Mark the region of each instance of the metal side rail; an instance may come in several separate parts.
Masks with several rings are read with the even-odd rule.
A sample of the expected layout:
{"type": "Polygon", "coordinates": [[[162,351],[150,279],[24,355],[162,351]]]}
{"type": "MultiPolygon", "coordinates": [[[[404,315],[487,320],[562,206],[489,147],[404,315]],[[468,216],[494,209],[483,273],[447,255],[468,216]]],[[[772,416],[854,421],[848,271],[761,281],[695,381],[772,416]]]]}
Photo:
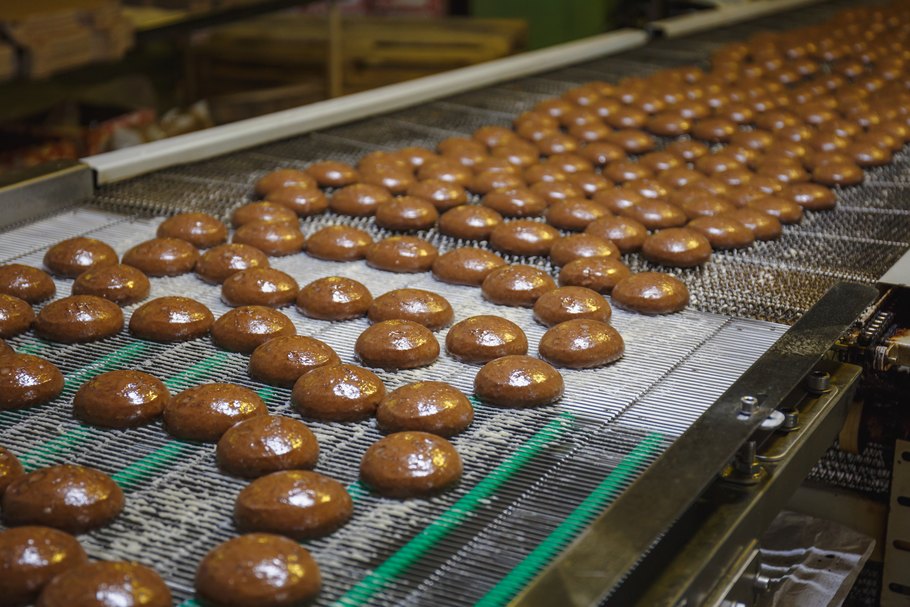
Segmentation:
{"type": "Polygon", "coordinates": [[[83,162],[96,169],[98,184],[110,183],[167,167],[201,160],[245,148],[400,109],[465,91],[557,68],[643,46],[650,38],[643,30],[621,29],[609,33],[417,79],[315,103],[127,149],[84,158],[83,162]]]}

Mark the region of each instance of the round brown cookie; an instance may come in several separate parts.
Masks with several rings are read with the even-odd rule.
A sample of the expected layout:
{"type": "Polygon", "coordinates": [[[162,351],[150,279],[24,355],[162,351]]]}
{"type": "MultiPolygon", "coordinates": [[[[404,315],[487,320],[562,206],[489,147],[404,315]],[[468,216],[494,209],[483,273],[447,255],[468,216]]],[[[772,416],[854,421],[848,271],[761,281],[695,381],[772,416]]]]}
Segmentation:
{"type": "Polygon", "coordinates": [[[717,196],[692,188],[677,190],[671,195],[671,200],[685,213],[686,217],[690,220],[700,217],[710,216],[715,216],[734,209],[734,205],[730,202],[717,196]]]}
{"type": "Polygon", "coordinates": [[[200,338],[208,334],[214,322],[214,316],[206,306],[192,299],[176,296],[168,296],[154,299],[142,305],[133,312],[129,324],[130,333],[141,339],[166,343],[184,341],[200,338]]]}
{"type": "Polygon", "coordinates": [[[683,282],[669,274],[658,272],[641,272],[632,275],[620,281],[614,288],[611,294],[612,302],[619,307],[636,312],[647,314],[664,314],[676,312],[684,309],[689,303],[689,291],[683,282]]]}
{"type": "Polygon", "coordinates": [[[362,332],[355,344],[355,353],[366,366],[388,369],[410,369],[429,365],[437,360],[440,349],[438,341],[430,330],[421,324],[408,320],[385,320],[372,325],[362,332]]]}
{"type": "Polygon", "coordinates": [[[613,183],[600,174],[592,171],[583,171],[570,174],[568,181],[583,191],[586,197],[590,197],[599,192],[613,187],[613,183]]]}
{"type": "Polygon", "coordinates": [[[619,146],[630,154],[643,154],[654,150],[657,144],[655,139],[650,135],[642,130],[634,129],[620,129],[608,135],[607,142],[613,143],[619,146]]]}
{"type": "Polygon", "coordinates": [[[446,283],[479,286],[490,272],[507,264],[504,259],[495,253],[487,250],[473,247],[460,247],[449,251],[437,258],[432,267],[432,271],[435,278],[446,283]]]}
{"type": "Polygon", "coordinates": [[[726,118],[705,118],[696,121],[692,126],[692,136],[703,141],[709,141],[713,143],[721,143],[730,141],[730,139],[737,130],[736,123],[726,118]]]}
{"type": "Polygon", "coordinates": [[[0,293],[14,296],[33,304],[46,300],[54,296],[56,292],[56,287],[52,278],[44,271],[33,267],[20,264],[0,265],[0,293]]]}
{"type": "Polygon", "coordinates": [[[292,395],[292,403],[303,416],[326,421],[357,421],[369,417],[373,414],[386,393],[384,384],[376,374],[364,368],[345,364],[335,364],[320,367],[301,376],[294,385],[292,395]]]}
{"type": "Polygon", "coordinates": [[[342,484],[333,479],[309,470],[286,470],[272,473],[254,480],[239,493],[234,508],[234,519],[240,532],[265,532],[283,535],[299,541],[326,536],[346,524],[353,512],[353,501],[342,484]]]}
{"type": "Polygon", "coordinates": [[[326,196],[319,188],[299,185],[285,187],[272,191],[268,196],[268,201],[285,207],[291,210],[299,217],[305,217],[322,213],[328,209],[328,202],[326,196]]]}
{"type": "Polygon", "coordinates": [[[401,196],[381,205],[376,209],[375,218],[376,225],[385,229],[401,231],[413,231],[426,230],[433,227],[438,219],[439,214],[435,206],[428,200],[414,196],[401,196]]]}
{"type": "Polygon", "coordinates": [[[249,370],[253,378],[268,384],[290,387],[303,375],[322,366],[340,364],[340,359],[332,348],[320,340],[306,336],[295,335],[271,339],[256,348],[250,357],[249,370]]]}
{"type": "Polygon", "coordinates": [[[364,183],[380,186],[385,188],[393,194],[398,195],[404,194],[411,185],[416,181],[414,176],[409,168],[403,169],[397,169],[384,167],[375,169],[360,166],[361,181],[364,183]]]}
{"type": "Polygon", "coordinates": [[[318,279],[306,285],[299,291],[296,301],[298,310],[306,316],[323,320],[346,320],[360,317],[366,314],[373,300],[369,290],[361,283],[352,279],[338,276],[331,276],[318,279]]]}
{"type": "Polygon", "coordinates": [[[612,242],[617,246],[622,253],[634,252],[641,248],[648,235],[647,228],[636,220],[629,217],[615,217],[607,216],[594,221],[585,229],[584,233],[596,236],[612,242]]]}
{"type": "Polygon", "coordinates": [[[740,222],[728,216],[713,216],[711,217],[701,217],[694,219],[687,224],[688,228],[697,231],[707,238],[712,248],[716,250],[742,248],[750,246],[755,238],[751,230],[740,222]]]}
{"type": "Polygon", "coordinates": [[[282,470],[299,469],[312,469],[318,463],[319,447],[316,437],[303,422],[284,416],[258,416],[239,422],[227,430],[218,442],[216,450],[216,459],[219,467],[227,473],[244,478],[254,478],[282,470]]]}
{"type": "Polygon", "coordinates": [[[539,353],[543,359],[555,365],[568,368],[580,369],[596,367],[611,363],[619,359],[624,354],[624,342],[619,332],[605,322],[597,320],[579,318],[562,322],[551,327],[542,337],[539,344],[539,353]]]}
{"type": "Polygon", "coordinates": [[[783,224],[795,224],[801,222],[803,215],[803,207],[797,203],[779,196],[768,196],[748,202],[746,206],[777,218],[783,224]]]}
{"type": "Polygon", "coordinates": [[[222,301],[231,306],[258,305],[281,307],[292,304],[295,300],[300,287],[296,280],[285,272],[272,268],[253,268],[238,272],[226,279],[222,285],[221,294],[222,301]]]}
{"type": "Polygon", "coordinates": [[[0,294],[0,338],[9,338],[20,334],[28,330],[35,320],[35,315],[31,305],[27,302],[17,297],[10,295],[0,294]]]}
{"type": "Polygon", "coordinates": [[[382,240],[369,246],[366,253],[366,261],[368,265],[377,269],[395,272],[406,273],[424,272],[430,270],[438,255],[437,248],[424,239],[410,236],[393,236],[382,240]]]}
{"type": "Polygon", "coordinates": [[[250,353],[260,345],[274,338],[296,335],[296,327],[286,315],[272,308],[264,306],[241,306],[229,311],[217,319],[212,326],[211,331],[212,340],[218,346],[224,349],[235,352],[250,353]]]}
{"type": "Polygon", "coordinates": [[[153,277],[176,276],[192,271],[199,257],[199,251],[187,241],[174,238],[156,238],[139,244],[128,250],[123,257],[123,263],[132,266],[153,277]]]}
{"type": "Polygon", "coordinates": [[[56,366],[44,359],[33,355],[18,353],[0,354],[0,410],[17,409],[42,404],[49,401],[59,395],[64,385],[63,375],[56,366]]]}
{"type": "Polygon", "coordinates": [[[216,246],[204,252],[196,263],[195,270],[197,276],[206,282],[213,284],[220,284],[235,273],[252,268],[269,268],[269,262],[266,254],[252,246],[236,243],[230,243],[216,246]]]}
{"type": "Polygon", "coordinates": [[[415,170],[427,163],[440,158],[438,154],[424,147],[416,146],[408,146],[398,150],[396,154],[405,164],[415,170]]]}
{"type": "Polygon", "coordinates": [[[506,190],[494,190],[485,195],[481,201],[483,206],[496,212],[504,217],[532,217],[542,215],[547,208],[547,201],[541,196],[526,188],[519,187],[506,190]]]}
{"type": "Polygon", "coordinates": [[[472,136],[475,140],[479,141],[488,147],[493,147],[517,139],[516,133],[507,127],[495,126],[490,126],[482,126],[475,130],[472,136]]]}
{"type": "Polygon", "coordinates": [[[687,217],[684,211],[676,205],[656,199],[647,199],[636,205],[620,211],[621,215],[632,218],[649,230],[656,230],[683,226],[687,221],[687,217]]]}
{"type": "Polygon", "coordinates": [[[564,286],[548,292],[541,296],[533,306],[534,319],[546,326],[552,326],[573,319],[588,319],[606,322],[610,319],[612,312],[609,304],[604,297],[595,291],[584,287],[570,286],[564,286]]]}
{"type": "Polygon", "coordinates": [[[255,184],[255,190],[258,195],[265,196],[275,189],[292,185],[299,185],[314,186],[318,184],[313,177],[301,170],[289,168],[282,168],[267,173],[257,180],[255,184]]]}
{"type": "Polygon", "coordinates": [[[557,182],[538,182],[530,187],[531,191],[544,199],[548,205],[570,199],[584,198],[584,193],[580,188],[569,182],[555,181],[557,182]]]}
{"type": "Polygon", "coordinates": [[[81,533],[107,525],[122,512],[124,504],[124,493],[109,476],[95,469],[76,465],[58,465],[40,469],[22,476],[10,483],[4,493],[2,511],[4,524],[8,526],[29,525],[42,525],[59,529],[72,533],[81,533]]]}
{"type": "Polygon", "coordinates": [[[209,383],[186,389],[172,397],[165,405],[164,416],[165,427],[171,435],[182,439],[206,442],[217,442],[227,430],[236,423],[253,417],[269,415],[264,401],[250,389],[238,385],[225,383],[209,383]]]}
{"type": "Polygon", "coordinates": [[[454,318],[454,312],[448,301],[439,294],[419,289],[404,288],[387,292],[374,299],[368,311],[368,317],[373,323],[391,320],[406,320],[418,323],[434,331],[450,325],[454,318]]]}
{"type": "Polygon", "coordinates": [[[316,258],[334,261],[352,261],[364,258],[368,248],[373,242],[373,238],[365,231],[356,227],[340,225],[333,225],[321,229],[311,235],[306,242],[306,253],[316,258]]]}
{"type": "MultiPolygon", "coordinates": [[[[1,499],[6,488],[12,481],[24,474],[24,469],[16,456],[10,451],[0,445],[0,497],[1,499]]],[[[2,576],[0,576],[0,580],[2,580],[2,576]]],[[[0,585],[2,585],[2,581],[0,581],[0,585]]]]}
{"type": "Polygon", "coordinates": [[[772,240],[778,238],[782,232],[782,223],[775,217],[753,208],[738,208],[722,216],[738,221],[751,231],[757,240],[772,240]]]}
{"type": "Polygon", "coordinates": [[[585,199],[570,199],[553,204],[547,209],[546,214],[547,223],[561,230],[582,231],[593,221],[607,215],[606,209],[601,205],[591,200],[585,199]]]}
{"type": "Polygon", "coordinates": [[[583,258],[572,261],[561,268],[558,278],[559,286],[569,286],[584,287],[599,293],[610,293],[617,283],[631,274],[629,268],[619,260],[614,258],[598,257],[600,258],[583,258]]]}
{"type": "Polygon", "coordinates": [[[446,350],[455,359],[466,363],[481,364],[506,355],[523,355],[527,353],[528,345],[526,335],[518,325],[500,316],[480,315],[471,317],[457,323],[450,328],[446,336],[446,350]]]}
{"type": "Polygon", "coordinates": [[[856,139],[845,148],[844,153],[851,157],[858,166],[864,168],[883,166],[889,164],[893,158],[892,153],[886,146],[878,145],[871,141],[865,141],[856,139]]]}
{"type": "Polygon", "coordinates": [[[477,397],[492,405],[513,408],[520,408],[547,405],[560,398],[564,390],[564,382],[560,373],[548,363],[534,357],[522,355],[509,355],[488,362],[478,371],[474,381],[474,392],[477,397]]]}
{"type": "Polygon", "coordinates": [[[626,159],[613,162],[603,168],[603,175],[615,183],[620,184],[629,181],[653,177],[652,171],[646,166],[633,161],[626,159]]]}
{"type": "Polygon", "coordinates": [[[835,207],[836,203],[836,197],[833,190],[821,184],[809,184],[802,183],[789,185],[782,191],[781,196],[795,203],[808,210],[827,210],[835,207]]]}
{"type": "Polygon", "coordinates": [[[864,179],[864,172],[856,163],[832,163],[821,166],[815,168],[812,173],[812,180],[818,184],[826,186],[845,186],[856,185],[862,183],[864,179]]]}
{"type": "Polygon", "coordinates": [[[49,527],[33,526],[22,526],[0,532],[0,597],[4,606],[16,606],[33,604],[41,591],[52,579],[68,570],[86,563],[88,558],[84,550],[77,540],[69,534],[49,527]]]}
{"type": "Polygon", "coordinates": [[[329,202],[329,207],[336,213],[352,216],[370,216],[375,214],[377,208],[382,204],[389,202],[393,199],[389,190],[381,186],[363,183],[359,183],[344,187],[334,192],[329,202]]]}
{"type": "Polygon", "coordinates": [[[138,563],[113,561],[88,563],[70,569],[53,579],[41,593],[36,607],[70,607],[74,605],[90,607],[104,607],[126,605],[141,605],[145,607],[169,607],[173,604],[170,590],[161,578],[154,570],[138,563]]]}
{"type": "Polygon", "coordinates": [[[140,269],[124,264],[115,264],[91,269],[79,275],[73,284],[72,289],[73,295],[91,295],[103,298],[125,307],[146,299],[149,295],[151,286],[148,277],[140,269]]]}
{"type": "Polygon", "coordinates": [[[589,143],[579,150],[579,154],[598,166],[603,166],[626,156],[624,149],[614,143],[603,141],[589,143]]]}
{"type": "Polygon", "coordinates": [[[462,392],[445,382],[427,381],[408,384],[397,389],[386,395],[378,407],[376,414],[379,426],[384,432],[421,431],[448,437],[460,433],[472,423],[474,415],[473,407],[468,399],[462,392]]]}
{"type": "Polygon", "coordinates": [[[231,222],[234,227],[239,228],[247,224],[263,222],[266,223],[274,222],[296,224],[298,220],[295,212],[287,206],[274,201],[266,200],[244,204],[238,207],[232,212],[231,222]]]}
{"type": "Polygon", "coordinates": [[[502,215],[492,209],[477,205],[461,205],[445,212],[439,217],[438,228],[440,232],[446,235],[465,240],[486,240],[494,228],[503,221],[502,215]]]}
{"type": "Polygon", "coordinates": [[[490,234],[490,243],[493,248],[506,253],[522,256],[543,256],[548,255],[553,244],[560,236],[560,232],[555,228],[545,223],[529,220],[515,220],[497,225],[490,234]]]}
{"type": "Polygon", "coordinates": [[[285,256],[300,252],[304,248],[306,239],[300,230],[295,216],[295,223],[273,222],[263,222],[259,221],[246,224],[237,229],[231,242],[252,246],[270,256],[285,256]]]}
{"type": "Polygon", "coordinates": [[[671,110],[658,113],[650,117],[644,126],[649,132],[662,137],[678,137],[689,133],[692,127],[692,122],[681,114],[680,112],[671,110]]]}
{"type": "Polygon", "coordinates": [[[177,238],[188,242],[194,246],[202,249],[206,249],[226,242],[228,233],[227,226],[212,215],[199,212],[189,212],[173,215],[160,224],[155,235],[160,238],[177,238]]]}
{"type": "Polygon", "coordinates": [[[409,187],[407,193],[410,196],[418,197],[429,201],[440,213],[457,206],[466,204],[468,200],[467,193],[463,187],[457,184],[444,182],[443,181],[431,179],[417,182],[409,187]]]}
{"type": "Polygon", "coordinates": [[[235,607],[291,607],[306,603],[318,595],[321,587],[320,570],[308,551],[296,542],[282,536],[260,533],[254,533],[233,538],[216,546],[203,558],[196,572],[195,585],[197,594],[205,603],[235,607]],[[267,571],[270,575],[263,575],[263,571],[267,571]]]}
{"type": "Polygon", "coordinates": [[[90,425],[105,427],[120,428],[134,427],[153,421],[162,414],[165,404],[170,398],[170,392],[162,381],[150,374],[133,370],[117,370],[98,375],[82,385],[73,398],[73,412],[75,417],[90,425]]]}
{"type": "Polygon", "coordinates": [[[115,264],[119,261],[115,251],[107,244],[97,239],[82,237],[77,237],[65,240],[50,247],[43,258],[44,265],[55,275],[74,278],[90,268],[115,264]]]}
{"type": "Polygon", "coordinates": [[[306,167],[305,171],[314,178],[319,186],[324,187],[342,187],[356,182],[358,178],[358,174],[355,168],[349,164],[336,161],[320,161],[311,164],[306,167]]]}
{"type": "Polygon", "coordinates": [[[14,352],[11,346],[2,339],[0,339],[0,355],[6,354],[10,354],[14,352]]]}
{"type": "Polygon", "coordinates": [[[550,275],[536,267],[522,264],[513,264],[494,270],[485,278],[481,286],[482,296],[490,302],[502,305],[531,307],[541,295],[556,288],[556,284],[550,275]]]}
{"type": "Polygon", "coordinates": [[[368,448],[361,462],[360,479],[372,489],[385,496],[401,498],[427,496],[443,491],[455,485],[461,478],[463,466],[460,456],[456,450],[445,438],[424,432],[409,431],[393,433],[379,440],[368,448]]]}
{"type": "Polygon", "coordinates": [[[711,244],[706,237],[696,230],[685,228],[669,228],[655,233],[647,238],[642,248],[643,255],[652,262],[677,267],[691,267],[705,263],[710,259],[712,252],[711,244]]]}
{"type": "Polygon", "coordinates": [[[622,185],[622,189],[630,191],[643,197],[648,202],[660,201],[669,197],[670,190],[662,183],[655,179],[640,179],[627,182],[622,185]]]}
{"type": "Polygon", "coordinates": [[[577,259],[586,258],[613,257],[617,259],[620,255],[620,250],[613,242],[592,234],[582,233],[557,238],[550,250],[549,256],[552,264],[559,267],[577,259]]]}
{"type": "Polygon", "coordinates": [[[89,295],[74,295],[47,303],[39,313],[35,321],[35,330],[37,334],[48,340],[65,343],[78,343],[99,340],[115,335],[122,329],[124,320],[122,311],[117,304],[102,298],[89,295]]]}

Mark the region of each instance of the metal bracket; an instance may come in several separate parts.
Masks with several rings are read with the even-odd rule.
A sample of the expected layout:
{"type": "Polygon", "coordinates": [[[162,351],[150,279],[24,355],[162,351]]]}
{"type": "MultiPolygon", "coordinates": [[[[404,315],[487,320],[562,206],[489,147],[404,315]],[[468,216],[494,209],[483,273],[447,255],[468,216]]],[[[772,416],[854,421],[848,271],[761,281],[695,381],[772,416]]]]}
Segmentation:
{"type": "Polygon", "coordinates": [[[910,441],[897,440],[895,445],[890,504],[886,534],[886,544],[884,550],[884,568],[881,595],[881,606],[886,607],[910,607],[910,441]]]}

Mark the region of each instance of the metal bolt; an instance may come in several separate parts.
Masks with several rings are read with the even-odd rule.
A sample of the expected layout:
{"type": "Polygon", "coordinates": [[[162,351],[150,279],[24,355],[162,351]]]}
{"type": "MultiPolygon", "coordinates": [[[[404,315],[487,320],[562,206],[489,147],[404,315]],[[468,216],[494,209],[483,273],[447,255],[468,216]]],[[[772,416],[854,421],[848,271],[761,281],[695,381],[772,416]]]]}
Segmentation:
{"type": "Polygon", "coordinates": [[[806,377],[807,389],[810,393],[821,394],[830,390],[830,383],[831,377],[829,373],[822,371],[813,371],[806,377]]]}
{"type": "Polygon", "coordinates": [[[784,429],[792,429],[796,428],[799,424],[799,415],[798,411],[789,411],[785,412],[785,416],[783,426],[784,429]]]}
{"type": "Polygon", "coordinates": [[[764,593],[769,591],[771,587],[771,579],[768,577],[757,573],[753,579],[753,586],[756,591],[760,593],[764,593]]]}
{"type": "Polygon", "coordinates": [[[755,396],[747,395],[740,398],[741,405],[740,409],[740,413],[750,417],[754,413],[758,407],[758,400],[755,396]]]}
{"type": "Polygon", "coordinates": [[[757,449],[756,441],[747,441],[741,448],[737,454],[735,460],[735,465],[738,471],[744,474],[751,475],[755,473],[757,465],[756,459],[757,449]]]}

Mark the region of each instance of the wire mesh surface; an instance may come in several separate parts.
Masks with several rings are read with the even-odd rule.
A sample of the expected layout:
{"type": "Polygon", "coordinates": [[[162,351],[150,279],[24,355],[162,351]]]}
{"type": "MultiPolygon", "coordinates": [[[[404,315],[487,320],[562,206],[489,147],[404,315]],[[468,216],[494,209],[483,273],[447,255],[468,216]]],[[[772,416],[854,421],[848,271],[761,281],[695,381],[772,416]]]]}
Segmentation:
{"type": "MultiPolygon", "coordinates": [[[[627,340],[627,354],[619,363],[601,370],[565,372],[568,393],[557,405],[535,410],[503,411],[478,404],[475,425],[453,440],[465,462],[465,476],[457,489],[432,499],[397,501],[374,497],[356,482],[359,458],[380,435],[373,421],[350,424],[310,423],[321,444],[318,470],[347,484],[355,500],[355,519],[328,538],[307,542],[323,570],[322,604],[500,604],[514,594],[709,406],[786,328],[780,324],[795,321],[833,283],[843,279],[872,282],[907,248],[910,235],[910,204],[906,196],[907,155],[900,155],[892,166],[870,172],[865,186],[840,192],[836,211],[808,215],[800,226],[786,227],[783,238],[740,252],[719,254],[704,268],[676,271],[689,284],[694,303],[686,312],[656,319],[617,311],[612,322],[627,340]]],[[[244,482],[224,475],[215,467],[213,446],[175,441],[158,424],[121,432],[80,426],[69,413],[72,394],[86,379],[108,369],[131,367],[165,378],[173,391],[208,381],[230,381],[253,387],[265,398],[272,413],[295,414],[288,405],[289,390],[258,385],[246,375],[247,356],[220,351],[207,340],[167,346],[134,340],[125,333],[96,344],[58,346],[27,336],[11,340],[17,350],[35,352],[58,364],[69,380],[62,397],[40,408],[0,414],[0,442],[21,456],[30,468],[61,462],[79,462],[111,473],[127,492],[127,510],[110,526],[80,538],[94,557],[137,559],[158,569],[180,601],[190,600],[195,565],[213,545],[236,534],[229,514],[244,482]]],[[[119,253],[153,235],[158,219],[137,218],[195,209],[223,215],[250,198],[254,181],[277,166],[302,167],[318,158],[354,162],[367,151],[414,145],[434,146],[441,139],[489,124],[508,124],[517,113],[584,81],[644,74],[663,67],[702,61],[714,46],[761,29],[797,26],[830,15],[831,4],[683,40],[662,40],[635,51],[504,84],[374,118],[102,187],[92,204],[107,211],[81,209],[20,228],[0,236],[0,260],[40,265],[44,248],[66,237],[88,233],[111,244],[119,253]]],[[[533,354],[542,331],[527,310],[490,306],[475,289],[441,284],[427,275],[400,275],[374,271],[361,262],[335,264],[297,255],[272,261],[303,283],[321,276],[341,273],[366,283],[375,295],[404,285],[441,292],[454,306],[458,320],[477,313],[501,314],[525,327],[533,354]]],[[[353,343],[367,321],[332,323],[310,320],[288,309],[300,333],[318,337],[334,347],[345,362],[353,362],[353,343]]],[[[475,369],[444,356],[430,368],[381,374],[389,389],[417,379],[444,379],[470,394],[475,369]]],[[[153,280],[153,295],[182,294],[206,303],[218,316],[226,311],[217,288],[185,276],[153,280]]],[[[304,221],[306,234],[330,223],[352,223],[379,237],[387,234],[367,221],[326,215],[304,221]]],[[[444,250],[464,244],[431,231],[422,235],[444,250]]],[[[636,271],[650,265],[634,255],[629,264],[636,271]]],[[[70,281],[57,281],[59,296],[69,295],[70,281]]],[[[529,261],[551,270],[545,258],[529,261]]]]}
{"type": "MultiPolygon", "coordinates": [[[[568,391],[558,405],[532,410],[502,410],[477,404],[474,426],[453,440],[465,462],[465,475],[458,489],[432,499],[399,501],[375,497],[356,483],[361,454],[380,436],[374,421],[349,424],[309,422],[322,447],[317,470],[347,483],[356,501],[354,520],[329,538],[307,542],[322,567],[325,583],[322,601],[327,603],[353,591],[349,603],[442,604],[476,601],[495,588],[574,512],[581,522],[598,511],[585,500],[608,479],[612,479],[601,505],[620,491],[742,373],[785,330],[781,325],[692,311],[658,318],[616,311],[612,322],[627,340],[627,354],[618,364],[600,370],[564,371],[568,391]],[[390,575],[382,566],[389,561],[408,564],[402,574],[390,575]],[[431,542],[418,540],[429,529],[431,542]]],[[[29,334],[11,340],[17,350],[43,355],[59,366],[68,379],[63,396],[43,407],[0,413],[0,442],[18,454],[29,469],[66,461],[92,466],[113,475],[128,493],[126,511],[110,526],[81,537],[93,557],[142,560],[163,574],[181,601],[191,597],[194,567],[209,548],[236,533],[231,520],[233,501],[245,482],[220,473],[214,462],[213,446],[172,440],[158,424],[130,430],[104,430],[81,425],[70,413],[72,395],[82,382],[107,369],[130,367],[164,378],[173,391],[206,381],[230,381],[255,388],[267,401],[271,412],[297,415],[289,407],[289,391],[252,382],[246,373],[247,356],[218,350],[207,338],[172,346],[135,340],[125,332],[111,339],[82,345],[49,344],[29,334]]],[[[530,310],[494,306],[482,300],[478,289],[441,284],[428,275],[394,274],[371,269],[362,262],[339,264],[299,255],[272,259],[274,265],[302,281],[340,273],[364,282],[374,294],[406,286],[438,291],[452,303],[458,319],[481,313],[501,314],[525,327],[533,353],[544,328],[532,321],[530,310]]],[[[0,244],[0,260],[40,265],[45,246],[75,233],[90,234],[111,244],[119,253],[152,236],[159,219],[132,219],[108,212],[78,210],[7,233],[0,244]]],[[[286,310],[301,334],[313,335],[331,345],[345,362],[353,362],[353,343],[368,321],[323,322],[286,310]]],[[[445,379],[470,395],[475,368],[445,356],[428,368],[380,374],[389,389],[420,379],[445,379]]],[[[218,288],[189,275],[153,280],[153,295],[182,294],[207,304],[217,316],[227,311],[218,288]]],[[[68,295],[72,282],[57,279],[58,296],[68,295]]]]}

